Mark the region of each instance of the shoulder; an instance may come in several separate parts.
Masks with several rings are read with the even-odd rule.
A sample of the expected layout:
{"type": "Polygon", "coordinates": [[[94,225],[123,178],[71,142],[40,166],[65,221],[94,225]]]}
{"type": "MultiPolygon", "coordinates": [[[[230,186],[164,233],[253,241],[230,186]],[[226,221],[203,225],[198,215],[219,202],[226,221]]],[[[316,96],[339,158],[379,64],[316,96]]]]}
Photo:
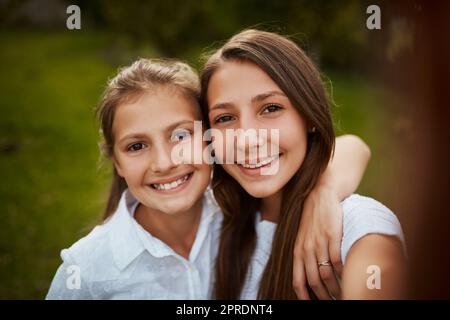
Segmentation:
{"type": "Polygon", "coordinates": [[[404,244],[404,238],[401,226],[399,220],[391,210],[377,200],[359,195],[355,194],[345,199],[342,203],[343,213],[343,236],[341,250],[342,261],[345,262],[345,259],[352,246],[361,238],[369,234],[379,234],[397,237],[404,244]]]}
{"type": "Polygon", "coordinates": [[[101,277],[113,273],[117,273],[114,267],[114,262],[110,240],[111,227],[110,222],[96,226],[89,234],[75,242],[72,246],[61,251],[61,257],[65,266],[74,266],[80,269],[80,272],[85,281],[95,281],[94,277],[101,277]]]}
{"type": "Polygon", "coordinates": [[[355,211],[358,212],[373,210],[381,212],[384,214],[393,215],[392,211],[380,202],[372,198],[364,196],[357,194],[353,194],[340,203],[343,205],[344,214],[350,214],[355,211]]]}
{"type": "Polygon", "coordinates": [[[347,299],[394,299],[403,297],[406,249],[400,222],[392,211],[381,203],[371,198],[356,195],[352,195],[343,202],[343,237],[341,249],[342,260],[344,264],[342,276],[342,298],[347,299]],[[379,290],[371,290],[375,288],[379,290]]]}
{"type": "Polygon", "coordinates": [[[102,277],[106,274],[110,274],[111,264],[112,259],[108,253],[108,245],[109,247],[108,235],[109,225],[106,224],[97,226],[86,236],[76,242],[68,248],[61,251],[61,257],[63,261],[56,272],[48,292],[46,298],[51,300],[58,299],[92,299],[93,297],[90,288],[92,282],[102,277]]]}

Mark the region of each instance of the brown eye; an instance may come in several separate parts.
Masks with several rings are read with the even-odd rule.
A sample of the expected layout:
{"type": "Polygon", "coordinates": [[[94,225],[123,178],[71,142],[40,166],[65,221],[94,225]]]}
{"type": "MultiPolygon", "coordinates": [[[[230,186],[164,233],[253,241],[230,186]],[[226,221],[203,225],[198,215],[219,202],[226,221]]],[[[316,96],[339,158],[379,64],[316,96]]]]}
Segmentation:
{"type": "Polygon", "coordinates": [[[282,109],[279,105],[272,104],[267,106],[266,106],[263,111],[262,113],[264,114],[265,113],[272,113],[278,111],[282,109]]]}
{"type": "Polygon", "coordinates": [[[132,144],[127,147],[127,151],[135,152],[143,149],[146,146],[142,143],[136,143],[132,144]]]}
{"type": "Polygon", "coordinates": [[[215,117],[214,123],[222,123],[226,122],[231,121],[233,120],[233,116],[229,115],[222,115],[224,116],[220,116],[216,118],[215,117]]]}

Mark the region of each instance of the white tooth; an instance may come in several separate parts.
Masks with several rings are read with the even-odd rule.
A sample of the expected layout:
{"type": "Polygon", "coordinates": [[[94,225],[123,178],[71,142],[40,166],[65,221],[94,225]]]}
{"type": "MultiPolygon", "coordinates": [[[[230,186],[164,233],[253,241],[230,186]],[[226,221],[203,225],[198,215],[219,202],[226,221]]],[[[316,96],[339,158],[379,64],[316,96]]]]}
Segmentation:
{"type": "Polygon", "coordinates": [[[184,182],[188,179],[189,175],[187,175],[174,181],[169,183],[163,184],[153,184],[154,187],[158,190],[169,190],[175,188],[184,182]]]}

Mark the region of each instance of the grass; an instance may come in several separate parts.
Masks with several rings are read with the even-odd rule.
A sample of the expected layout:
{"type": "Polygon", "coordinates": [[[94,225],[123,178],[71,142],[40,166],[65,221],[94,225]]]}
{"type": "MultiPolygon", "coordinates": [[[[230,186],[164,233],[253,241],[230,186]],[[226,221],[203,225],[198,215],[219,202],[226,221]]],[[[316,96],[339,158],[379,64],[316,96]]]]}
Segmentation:
{"type": "Polygon", "coordinates": [[[99,200],[104,189],[105,177],[97,172],[98,149],[96,144],[97,132],[92,111],[103,89],[106,80],[115,69],[105,61],[100,53],[106,39],[95,35],[80,35],[65,33],[48,35],[44,34],[0,34],[2,46],[0,57],[1,68],[0,85],[2,92],[0,103],[1,116],[0,123],[1,148],[0,165],[2,181],[0,185],[0,213],[3,225],[0,235],[0,298],[43,298],[59,260],[59,251],[83,235],[81,230],[97,221],[102,204],[99,200]]]}
{"type": "Polygon", "coordinates": [[[397,179],[398,170],[401,166],[398,148],[403,148],[397,141],[405,141],[404,135],[409,131],[405,129],[406,118],[401,115],[399,97],[382,85],[351,74],[337,74],[331,73],[327,75],[331,79],[334,105],[333,112],[336,131],[337,135],[348,133],[356,134],[368,144],[372,152],[372,157],[365,174],[364,179],[356,192],[371,196],[394,208],[397,204],[395,179],[397,179]]]}
{"type": "MultiPolygon", "coordinates": [[[[2,48],[0,55],[0,115],[0,218],[3,225],[0,235],[0,299],[39,299],[44,298],[57,267],[60,263],[59,252],[87,233],[89,227],[99,221],[108,180],[108,171],[97,171],[98,154],[97,131],[92,111],[105,85],[106,81],[116,70],[116,64],[110,59],[115,53],[110,51],[110,37],[102,34],[74,32],[54,33],[17,32],[11,33],[1,32],[0,37],[2,48]]],[[[336,115],[339,131],[359,134],[369,143],[374,153],[383,152],[385,135],[380,125],[386,118],[383,103],[384,91],[362,79],[340,74],[332,74],[331,78],[334,88],[334,99],[338,106],[336,115]]],[[[377,193],[380,185],[375,173],[389,162],[387,156],[382,153],[370,168],[361,189],[365,193],[377,193]]]]}

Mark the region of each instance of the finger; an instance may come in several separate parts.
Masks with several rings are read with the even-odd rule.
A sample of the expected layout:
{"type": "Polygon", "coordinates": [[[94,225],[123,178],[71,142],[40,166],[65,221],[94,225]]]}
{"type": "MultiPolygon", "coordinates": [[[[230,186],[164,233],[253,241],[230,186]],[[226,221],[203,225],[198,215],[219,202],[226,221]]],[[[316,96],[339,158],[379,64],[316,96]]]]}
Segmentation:
{"type": "Polygon", "coordinates": [[[343,268],[341,257],[341,243],[342,239],[340,234],[337,238],[331,238],[329,242],[329,248],[328,248],[330,256],[330,259],[334,269],[339,277],[341,276],[343,268]]]}
{"type": "Polygon", "coordinates": [[[319,299],[324,300],[330,300],[331,298],[327,290],[321,280],[319,273],[317,261],[315,254],[309,253],[305,262],[305,266],[307,279],[309,285],[319,299]]]}
{"type": "MultiPolygon", "coordinates": [[[[321,279],[329,293],[331,297],[335,299],[339,299],[340,297],[340,287],[337,279],[332,265],[323,265],[319,266],[319,272],[321,279]]],[[[317,261],[321,262],[328,261],[329,261],[329,259],[323,258],[317,261]]]]}
{"type": "Polygon", "coordinates": [[[304,265],[303,260],[302,260],[294,255],[293,272],[293,287],[298,299],[305,300],[310,300],[310,299],[306,286],[306,278],[304,265]]]}

